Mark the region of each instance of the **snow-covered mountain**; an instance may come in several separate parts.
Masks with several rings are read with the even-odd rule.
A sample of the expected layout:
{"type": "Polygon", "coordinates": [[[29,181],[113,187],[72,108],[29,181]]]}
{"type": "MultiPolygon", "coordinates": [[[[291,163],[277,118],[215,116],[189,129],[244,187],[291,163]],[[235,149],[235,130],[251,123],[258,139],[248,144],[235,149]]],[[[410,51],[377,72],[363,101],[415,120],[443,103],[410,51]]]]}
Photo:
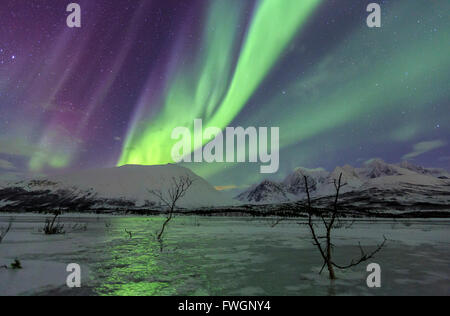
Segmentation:
{"type": "Polygon", "coordinates": [[[316,192],[325,184],[326,184],[329,173],[325,170],[320,168],[316,169],[298,168],[286,177],[282,183],[288,192],[296,196],[306,196],[306,190],[304,178],[306,176],[308,180],[308,185],[310,192],[316,192]]]}
{"type": "Polygon", "coordinates": [[[384,162],[383,160],[379,159],[375,159],[365,164],[364,170],[363,168],[363,173],[365,170],[365,174],[366,178],[372,179],[381,177],[386,176],[393,176],[402,175],[401,171],[399,171],[397,166],[390,164],[384,162]]]}
{"type": "Polygon", "coordinates": [[[47,211],[59,208],[76,211],[105,210],[160,210],[162,206],[158,198],[148,191],[155,190],[168,191],[174,178],[188,175],[194,182],[184,198],[179,201],[178,206],[186,209],[217,207],[227,207],[242,203],[255,205],[268,204],[276,205],[304,200],[307,195],[303,176],[307,177],[311,196],[317,205],[326,205],[335,193],[334,181],[342,174],[342,181],[346,184],[341,191],[340,203],[349,207],[374,208],[395,208],[399,206],[425,208],[431,205],[431,208],[450,209],[450,176],[446,170],[425,168],[404,162],[399,164],[389,164],[379,160],[374,160],[357,169],[349,165],[338,167],[331,172],[321,169],[297,168],[282,181],[278,182],[266,180],[253,186],[233,199],[223,192],[218,191],[207,182],[188,169],[177,165],[147,166],[138,166],[130,165],[121,167],[91,170],[26,180],[0,185],[0,211],[47,211]]]}
{"type": "Polygon", "coordinates": [[[253,203],[258,203],[266,201],[271,201],[274,203],[281,203],[290,201],[293,197],[286,189],[284,185],[282,184],[267,180],[260,183],[252,188],[252,189],[242,193],[237,197],[238,200],[253,203]]]}
{"type": "Polygon", "coordinates": [[[398,165],[399,167],[413,171],[420,174],[429,175],[442,179],[450,179],[450,175],[445,169],[435,168],[426,168],[419,166],[413,164],[407,161],[404,161],[398,165]]]}
{"type": "Polygon", "coordinates": [[[336,194],[334,183],[342,173],[342,183],[346,184],[341,188],[342,197],[355,205],[375,203],[382,204],[387,201],[392,202],[396,205],[404,203],[411,205],[415,203],[434,204],[450,207],[450,177],[446,170],[420,167],[407,162],[403,162],[399,164],[389,164],[377,158],[367,163],[361,168],[355,168],[351,166],[337,167],[332,173],[321,169],[315,169],[297,168],[280,183],[272,182],[270,188],[265,185],[266,181],[247,190],[236,197],[240,201],[246,203],[271,204],[285,202],[286,198],[280,201],[279,196],[286,197],[291,202],[305,199],[306,195],[304,176],[306,175],[311,196],[316,199],[327,197],[336,194]],[[273,187],[278,188],[276,198],[273,198],[273,187]],[[258,200],[248,198],[256,195],[260,198],[258,200]]]}
{"type": "Polygon", "coordinates": [[[217,190],[202,178],[195,174],[191,170],[177,165],[170,164],[157,166],[144,166],[130,165],[119,167],[82,171],[74,173],[44,177],[9,184],[6,188],[0,189],[0,209],[25,209],[29,210],[61,207],[66,208],[76,208],[81,210],[92,209],[107,209],[160,208],[161,204],[158,198],[148,191],[159,190],[164,193],[172,186],[173,180],[183,176],[188,176],[195,181],[186,194],[179,202],[177,206],[185,208],[191,208],[217,206],[232,205],[233,201],[217,190]]]}

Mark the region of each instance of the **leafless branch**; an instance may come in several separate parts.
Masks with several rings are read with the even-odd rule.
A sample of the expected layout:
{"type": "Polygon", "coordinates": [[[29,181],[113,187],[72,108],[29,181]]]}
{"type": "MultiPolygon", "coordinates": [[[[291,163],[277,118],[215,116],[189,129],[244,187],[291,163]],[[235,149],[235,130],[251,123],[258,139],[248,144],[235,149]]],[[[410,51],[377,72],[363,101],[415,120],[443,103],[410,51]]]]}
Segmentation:
{"type": "Polygon", "coordinates": [[[339,269],[347,269],[358,265],[363,262],[367,261],[371,259],[378,253],[382,250],[385,245],[387,241],[386,237],[384,236],[383,235],[384,239],[383,241],[380,245],[379,244],[375,250],[368,254],[367,255],[365,251],[362,247],[360,243],[359,246],[361,254],[358,259],[353,259],[349,265],[343,266],[337,264],[333,262],[333,266],[334,266],[339,269]]]}
{"type": "Polygon", "coordinates": [[[0,233],[0,243],[2,242],[10,230],[12,226],[12,221],[11,221],[7,224],[9,225],[5,228],[1,228],[0,233]]]}
{"type": "Polygon", "coordinates": [[[271,227],[273,228],[277,226],[280,222],[281,222],[286,218],[280,217],[278,217],[275,221],[271,223],[271,227]]]}
{"type": "Polygon", "coordinates": [[[172,220],[174,211],[177,203],[180,199],[184,197],[192,185],[194,181],[188,175],[177,178],[172,178],[171,185],[167,190],[165,194],[160,190],[149,190],[149,192],[159,199],[161,203],[165,205],[168,210],[168,216],[164,222],[160,231],[157,236],[157,240],[161,245],[161,251],[162,249],[162,238],[165,231],[167,224],[172,220]]]}
{"type": "Polygon", "coordinates": [[[311,199],[310,195],[309,188],[308,180],[306,175],[304,175],[305,187],[307,195],[308,217],[308,225],[310,229],[314,241],[314,245],[316,245],[324,261],[326,261],[326,256],[324,250],[323,250],[320,242],[319,241],[315,231],[312,219],[313,214],[312,209],[311,199]]]}

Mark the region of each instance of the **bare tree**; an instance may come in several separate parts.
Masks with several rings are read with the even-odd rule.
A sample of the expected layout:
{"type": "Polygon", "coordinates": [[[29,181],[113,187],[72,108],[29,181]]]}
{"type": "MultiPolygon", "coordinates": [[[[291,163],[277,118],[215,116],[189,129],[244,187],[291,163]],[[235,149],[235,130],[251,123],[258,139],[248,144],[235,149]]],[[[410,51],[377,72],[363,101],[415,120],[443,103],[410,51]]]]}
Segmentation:
{"type": "Polygon", "coordinates": [[[2,242],[10,230],[12,226],[12,219],[8,224],[8,226],[6,227],[2,227],[0,230],[0,243],[2,242]]]}
{"type": "Polygon", "coordinates": [[[323,260],[323,265],[319,273],[321,274],[325,267],[327,267],[329,274],[329,278],[332,280],[336,279],[335,271],[334,268],[341,269],[347,269],[358,265],[374,257],[384,246],[386,242],[386,238],[384,236],[384,241],[373,251],[370,253],[366,253],[360,243],[359,246],[361,254],[357,259],[353,259],[348,265],[340,265],[334,262],[333,257],[332,259],[334,246],[332,242],[332,230],[338,225],[336,225],[339,220],[338,200],[342,187],[347,184],[342,184],[342,172],[337,180],[334,180],[334,184],[336,191],[333,207],[331,215],[328,219],[321,213],[320,216],[326,232],[325,236],[318,236],[315,229],[315,225],[313,222],[313,217],[314,213],[311,201],[307,176],[304,175],[305,188],[307,195],[308,221],[307,225],[309,226],[315,246],[317,246],[323,260]],[[320,241],[324,239],[324,243],[320,241]]]}
{"type": "Polygon", "coordinates": [[[192,185],[194,181],[188,175],[177,178],[173,177],[172,182],[170,186],[164,194],[161,190],[149,190],[149,192],[158,198],[162,204],[166,207],[168,211],[168,215],[162,226],[161,230],[159,232],[156,237],[159,243],[162,245],[163,235],[167,226],[173,217],[177,202],[184,197],[192,185]]]}

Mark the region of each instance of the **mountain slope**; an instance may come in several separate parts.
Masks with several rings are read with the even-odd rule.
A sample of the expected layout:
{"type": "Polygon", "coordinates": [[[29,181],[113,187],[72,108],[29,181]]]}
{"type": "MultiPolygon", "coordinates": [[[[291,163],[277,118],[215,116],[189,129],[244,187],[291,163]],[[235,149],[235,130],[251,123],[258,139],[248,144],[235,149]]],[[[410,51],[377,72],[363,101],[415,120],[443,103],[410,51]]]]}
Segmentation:
{"type": "Polygon", "coordinates": [[[398,165],[399,167],[418,173],[426,175],[428,175],[442,179],[450,179],[450,175],[445,169],[433,168],[426,168],[419,166],[413,164],[407,161],[404,161],[398,165]]]}
{"type": "Polygon", "coordinates": [[[190,170],[180,166],[171,164],[158,166],[141,166],[129,165],[121,167],[91,170],[42,178],[16,183],[0,191],[0,208],[7,206],[11,208],[12,206],[30,208],[75,207],[83,209],[108,208],[132,208],[147,207],[160,208],[160,201],[148,191],[155,190],[161,190],[164,194],[172,185],[172,181],[182,176],[188,176],[195,181],[185,196],[179,201],[178,206],[185,208],[207,207],[221,205],[230,205],[234,202],[228,198],[190,170]]]}

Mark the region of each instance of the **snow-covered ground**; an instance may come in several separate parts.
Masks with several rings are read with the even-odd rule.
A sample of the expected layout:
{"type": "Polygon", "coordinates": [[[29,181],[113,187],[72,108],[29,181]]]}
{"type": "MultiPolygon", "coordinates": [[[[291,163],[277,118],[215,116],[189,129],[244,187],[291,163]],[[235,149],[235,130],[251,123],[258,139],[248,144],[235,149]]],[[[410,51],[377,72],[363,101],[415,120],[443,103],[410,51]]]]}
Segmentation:
{"type": "Polygon", "coordinates": [[[163,217],[122,217],[67,215],[61,219],[67,231],[65,235],[46,236],[39,231],[45,220],[45,216],[16,216],[9,214],[0,216],[0,227],[5,226],[13,217],[13,228],[0,245],[0,265],[8,265],[16,258],[22,262],[23,270],[0,269],[0,295],[30,294],[83,295],[414,295],[450,295],[450,249],[449,220],[359,220],[349,228],[342,228],[335,231],[335,260],[344,265],[359,255],[358,242],[369,251],[386,236],[389,240],[385,248],[371,261],[380,264],[382,269],[382,288],[370,290],[366,285],[366,264],[337,274],[339,279],[331,285],[325,274],[318,276],[321,265],[320,256],[312,244],[307,227],[298,225],[296,221],[282,222],[274,228],[270,219],[207,217],[176,217],[169,227],[164,252],[160,252],[153,236],[163,221],[163,217]],[[70,263],[79,263],[82,270],[82,288],[70,289],[65,286],[66,265],[70,263]],[[125,229],[133,234],[131,240],[125,229]]]}

